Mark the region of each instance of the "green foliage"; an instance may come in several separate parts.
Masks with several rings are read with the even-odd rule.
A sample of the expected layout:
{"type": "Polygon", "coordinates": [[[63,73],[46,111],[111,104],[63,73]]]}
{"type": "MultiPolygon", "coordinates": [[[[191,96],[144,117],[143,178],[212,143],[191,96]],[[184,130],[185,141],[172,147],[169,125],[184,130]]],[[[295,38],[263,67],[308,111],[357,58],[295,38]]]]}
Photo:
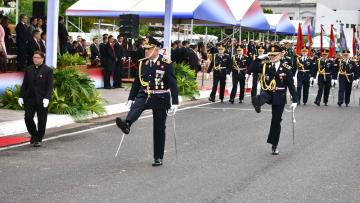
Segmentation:
{"type": "Polygon", "coordinates": [[[58,56],[57,63],[58,68],[63,68],[71,66],[81,65],[85,65],[86,63],[86,62],[83,57],[81,57],[78,53],[74,54],[66,53],[62,55],[59,54],[58,56]]]}
{"type": "Polygon", "coordinates": [[[105,113],[104,105],[105,101],[101,98],[94,85],[90,79],[86,74],[79,73],[75,68],[69,68],[67,69],[56,69],[54,72],[54,92],[49,107],[49,111],[54,113],[61,114],[70,114],[76,118],[80,118],[84,116],[90,115],[94,113],[98,115],[101,115],[105,113]]]}
{"type": "Polygon", "coordinates": [[[183,63],[177,64],[179,63],[174,63],[175,71],[179,93],[180,96],[184,96],[189,98],[193,98],[198,95],[199,95],[198,85],[196,80],[195,79],[195,71],[191,70],[189,65],[183,63]]]}
{"type": "Polygon", "coordinates": [[[271,8],[263,8],[263,12],[269,14],[273,14],[273,12],[271,8]]]}
{"type": "Polygon", "coordinates": [[[140,24],[139,33],[141,36],[147,36],[145,35],[149,34],[149,28],[147,24],[140,24]]]}
{"type": "Polygon", "coordinates": [[[7,87],[3,93],[3,94],[0,95],[0,108],[1,108],[17,110],[23,109],[19,106],[18,101],[20,93],[21,86],[19,85],[15,85],[15,87],[7,87]]]}
{"type": "MultiPolygon", "coordinates": [[[[68,114],[72,116],[76,119],[80,119],[85,117],[94,113],[98,115],[103,115],[105,112],[104,104],[107,102],[101,98],[94,85],[88,76],[84,74],[80,73],[74,68],[69,68],[67,69],[54,69],[54,89],[52,97],[50,101],[49,108],[49,112],[57,114],[68,114]]],[[[9,109],[18,110],[22,108],[18,105],[18,100],[20,93],[20,86],[16,85],[15,87],[7,88],[4,93],[0,97],[0,108],[5,108],[9,109]]]]}

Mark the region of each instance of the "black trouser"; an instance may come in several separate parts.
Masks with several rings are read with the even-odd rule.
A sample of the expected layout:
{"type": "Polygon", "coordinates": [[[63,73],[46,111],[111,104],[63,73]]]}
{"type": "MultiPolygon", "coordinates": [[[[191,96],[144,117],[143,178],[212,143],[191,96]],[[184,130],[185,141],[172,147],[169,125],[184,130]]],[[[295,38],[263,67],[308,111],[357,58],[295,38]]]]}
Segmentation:
{"type": "Polygon", "coordinates": [[[261,91],[259,98],[260,105],[267,103],[272,105],[272,116],[270,129],[267,141],[267,143],[269,143],[275,146],[277,146],[279,141],[281,131],[281,127],[282,115],[284,110],[285,104],[281,104],[277,105],[271,104],[272,102],[272,95],[267,92],[261,91]]]}
{"type": "Polygon", "coordinates": [[[67,52],[67,41],[65,40],[60,40],[60,44],[59,42],[60,48],[60,54],[63,54],[67,52]]]}
{"type": "Polygon", "coordinates": [[[42,104],[41,105],[37,105],[25,104],[25,122],[27,129],[31,136],[31,143],[36,142],[41,142],[44,136],[46,127],[47,120],[48,108],[44,108],[42,104]],[[37,114],[38,122],[38,126],[37,128],[34,119],[35,113],[37,114]]]}
{"type": "Polygon", "coordinates": [[[232,100],[233,101],[236,95],[238,83],[239,83],[240,87],[240,91],[239,100],[243,100],[244,99],[245,85],[245,74],[242,73],[238,74],[233,72],[232,80],[233,84],[232,90],[230,96],[230,100],[232,100]]]}
{"type": "Polygon", "coordinates": [[[272,105],[272,116],[270,129],[267,141],[267,143],[269,143],[275,146],[277,146],[279,141],[281,131],[281,127],[282,115],[284,110],[284,106],[286,105],[272,105]]]}
{"type": "Polygon", "coordinates": [[[217,90],[218,84],[220,81],[220,92],[219,99],[223,100],[224,99],[224,95],[226,83],[226,76],[214,76],[213,81],[213,85],[212,90],[210,96],[210,98],[215,99],[215,97],[217,90]]]}
{"type": "Polygon", "coordinates": [[[350,81],[348,82],[345,76],[341,75],[339,77],[339,89],[338,102],[339,104],[343,104],[344,100],[344,95],[345,97],[345,104],[349,104],[350,103],[350,99],[352,88],[352,77],[350,76],[348,76],[350,81]]]}
{"type": "Polygon", "coordinates": [[[109,88],[111,87],[110,80],[111,75],[113,71],[114,67],[109,66],[105,66],[104,69],[104,88],[109,88]]]}
{"type": "MultiPolygon", "coordinates": [[[[154,155],[154,159],[159,159],[157,158],[163,159],[165,146],[165,136],[166,138],[165,130],[166,126],[167,110],[166,108],[154,108],[153,110],[152,108],[153,114],[153,137],[154,155]]],[[[131,107],[126,119],[126,122],[128,122],[130,126],[139,118],[141,114],[146,108],[146,97],[136,97],[134,104],[131,107]]]]}
{"type": "Polygon", "coordinates": [[[113,84],[113,87],[119,88],[117,87],[122,87],[122,66],[121,64],[117,64],[114,68],[113,84]]]}
{"type": "Polygon", "coordinates": [[[324,96],[323,101],[326,105],[328,102],[328,101],[331,85],[331,78],[327,76],[325,80],[323,76],[318,76],[318,87],[319,87],[315,102],[320,103],[323,92],[324,92],[324,96]]]}
{"type": "Polygon", "coordinates": [[[297,77],[297,91],[298,103],[302,102],[301,101],[301,91],[303,88],[303,103],[306,104],[308,100],[309,94],[310,80],[310,76],[306,75],[308,73],[300,72],[299,70],[297,77]]]}
{"type": "MultiPolygon", "coordinates": [[[[25,69],[26,66],[27,68],[27,45],[22,43],[18,43],[20,44],[17,44],[17,70],[20,71],[25,69]]],[[[32,57],[31,58],[32,60],[32,57]]]]}

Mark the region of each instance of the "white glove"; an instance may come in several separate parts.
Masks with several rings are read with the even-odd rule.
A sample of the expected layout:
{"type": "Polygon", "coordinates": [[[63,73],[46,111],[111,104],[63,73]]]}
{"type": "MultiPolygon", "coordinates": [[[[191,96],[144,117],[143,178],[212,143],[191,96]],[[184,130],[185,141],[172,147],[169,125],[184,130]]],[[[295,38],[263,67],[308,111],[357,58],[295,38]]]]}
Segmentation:
{"type": "Polygon", "coordinates": [[[134,101],[132,100],[128,100],[127,104],[126,102],[126,106],[129,110],[130,109],[134,101]]]}
{"type": "Polygon", "coordinates": [[[18,101],[18,105],[19,103],[20,107],[23,107],[24,103],[23,98],[19,98],[18,101]]]}
{"type": "Polygon", "coordinates": [[[310,79],[310,83],[311,83],[315,80],[314,79],[312,76],[310,79]]]}
{"type": "Polygon", "coordinates": [[[206,79],[209,79],[209,75],[211,74],[207,73],[206,74],[206,79]]]}
{"type": "Polygon", "coordinates": [[[356,82],[357,86],[359,83],[359,79],[357,79],[356,82]]]}
{"type": "Polygon", "coordinates": [[[357,84],[356,80],[355,79],[352,83],[353,87],[355,88],[357,84]]]}
{"type": "Polygon", "coordinates": [[[297,106],[297,103],[293,103],[290,105],[291,109],[292,107],[294,111],[297,106]]]}
{"type": "Polygon", "coordinates": [[[171,109],[173,113],[173,115],[175,115],[178,109],[178,106],[180,105],[173,105],[172,104],[171,109]]]}
{"type": "Polygon", "coordinates": [[[334,86],[335,84],[335,80],[333,79],[331,79],[331,85],[334,86]]]}
{"type": "Polygon", "coordinates": [[[46,108],[47,108],[49,104],[49,100],[45,98],[43,100],[43,107],[46,108]]]}
{"type": "Polygon", "coordinates": [[[228,79],[230,79],[230,74],[227,74],[226,77],[228,79]]]}
{"type": "Polygon", "coordinates": [[[334,84],[337,85],[337,80],[338,79],[334,80],[334,84]]]}
{"type": "Polygon", "coordinates": [[[246,81],[247,80],[249,79],[249,74],[245,74],[246,81]]]}

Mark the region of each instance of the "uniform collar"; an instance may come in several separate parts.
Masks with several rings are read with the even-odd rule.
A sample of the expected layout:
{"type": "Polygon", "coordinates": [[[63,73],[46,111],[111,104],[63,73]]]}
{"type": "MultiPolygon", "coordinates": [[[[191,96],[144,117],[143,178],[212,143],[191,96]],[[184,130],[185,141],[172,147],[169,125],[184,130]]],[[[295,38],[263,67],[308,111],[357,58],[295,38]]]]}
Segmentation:
{"type": "Polygon", "coordinates": [[[158,55],[155,59],[151,60],[150,58],[150,62],[153,62],[155,64],[159,58],[160,55],[158,55]]]}

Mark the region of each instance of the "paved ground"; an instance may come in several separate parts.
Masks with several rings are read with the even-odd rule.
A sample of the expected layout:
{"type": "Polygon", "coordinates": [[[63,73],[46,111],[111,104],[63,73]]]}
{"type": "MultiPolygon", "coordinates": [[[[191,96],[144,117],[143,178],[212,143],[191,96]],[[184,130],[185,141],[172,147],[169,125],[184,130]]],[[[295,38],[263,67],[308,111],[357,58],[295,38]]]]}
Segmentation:
{"type": "Polygon", "coordinates": [[[282,133],[279,146],[280,156],[270,155],[270,145],[265,143],[270,123],[271,114],[268,110],[270,106],[265,106],[261,114],[256,114],[250,105],[248,96],[244,104],[207,104],[203,100],[204,106],[193,106],[177,113],[176,118],[178,153],[180,159],[176,160],[172,132],[172,118],[168,117],[166,153],[163,167],[155,168],[151,167],[152,157],[152,120],[150,116],[140,120],[133,126],[131,135],[126,137],[119,155],[115,160],[114,154],[121,137],[119,129],[111,123],[93,130],[80,131],[76,134],[45,142],[43,146],[37,149],[29,146],[18,147],[0,152],[0,192],[1,202],[360,202],[360,196],[360,130],[359,126],[360,109],[357,103],[348,108],[339,108],[331,101],[328,107],[317,107],[313,105],[301,106],[296,110],[295,145],[292,144],[291,113],[284,113],[282,133]]]}

